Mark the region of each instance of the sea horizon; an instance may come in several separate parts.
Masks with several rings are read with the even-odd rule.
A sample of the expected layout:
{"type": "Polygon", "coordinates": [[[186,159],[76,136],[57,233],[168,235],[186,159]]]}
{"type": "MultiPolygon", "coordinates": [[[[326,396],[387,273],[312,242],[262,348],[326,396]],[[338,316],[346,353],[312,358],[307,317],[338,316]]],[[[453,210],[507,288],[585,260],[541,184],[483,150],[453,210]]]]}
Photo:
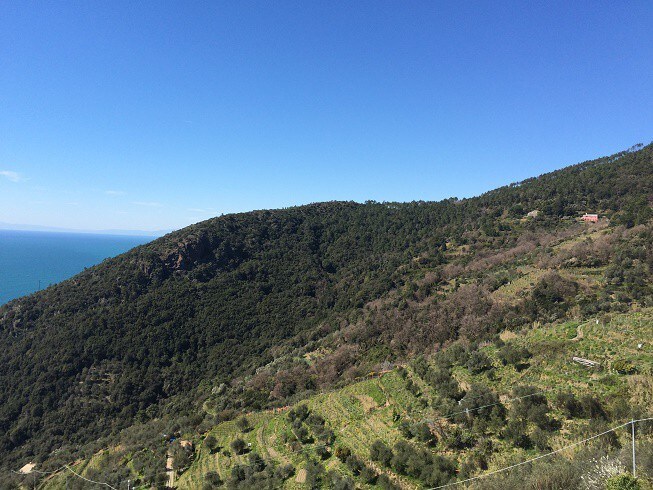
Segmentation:
{"type": "Polygon", "coordinates": [[[0,229],[0,306],[14,299],[31,294],[37,291],[70,278],[87,268],[98,264],[108,258],[113,257],[152,240],[157,237],[146,236],[57,231],[23,230],[10,230],[0,229]]]}

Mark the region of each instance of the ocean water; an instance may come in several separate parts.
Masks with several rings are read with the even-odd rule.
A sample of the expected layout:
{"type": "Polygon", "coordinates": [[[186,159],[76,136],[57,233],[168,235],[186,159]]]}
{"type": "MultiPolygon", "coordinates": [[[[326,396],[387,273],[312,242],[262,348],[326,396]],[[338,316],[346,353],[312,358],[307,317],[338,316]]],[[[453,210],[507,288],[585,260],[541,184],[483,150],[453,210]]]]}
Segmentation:
{"type": "Polygon", "coordinates": [[[147,237],[46,232],[0,230],[0,305],[18,297],[29,294],[47,286],[69,278],[80,272],[85,268],[99,263],[106,258],[118,255],[138,245],[151,241],[154,237],[147,237]]]}

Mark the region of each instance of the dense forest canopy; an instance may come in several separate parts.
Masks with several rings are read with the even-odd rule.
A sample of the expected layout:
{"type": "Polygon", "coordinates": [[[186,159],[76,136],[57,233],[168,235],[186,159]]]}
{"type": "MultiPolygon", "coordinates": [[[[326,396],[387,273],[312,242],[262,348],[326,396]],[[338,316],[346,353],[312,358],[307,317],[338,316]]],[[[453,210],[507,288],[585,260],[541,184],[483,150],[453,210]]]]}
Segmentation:
{"type": "Polygon", "coordinates": [[[80,445],[165,414],[184,414],[207,402],[222,410],[261,408],[343,380],[347,368],[393,360],[462,337],[473,339],[534,319],[554,319],[565,313],[573,299],[595,295],[610,309],[617,303],[651,302],[650,280],[653,267],[650,247],[653,188],[653,146],[649,145],[503,187],[475,198],[437,202],[379,203],[330,202],[277,210],[228,215],[198,223],[103,262],[62,283],[0,307],[0,466],[7,468],[23,457],[44,456],[63,447],[80,445]],[[524,301],[500,304],[491,298],[492,280],[502,284],[509,279],[485,274],[497,263],[546,246],[548,237],[569,232],[584,212],[596,212],[620,230],[603,255],[598,243],[589,245],[583,260],[605,260],[607,290],[586,292],[577,284],[548,274],[524,301]],[[332,348],[316,375],[312,376],[296,358],[318,346],[332,348]],[[540,213],[531,219],[525,215],[536,209],[540,213]],[[368,307],[378,301],[384,308],[368,307]]]}

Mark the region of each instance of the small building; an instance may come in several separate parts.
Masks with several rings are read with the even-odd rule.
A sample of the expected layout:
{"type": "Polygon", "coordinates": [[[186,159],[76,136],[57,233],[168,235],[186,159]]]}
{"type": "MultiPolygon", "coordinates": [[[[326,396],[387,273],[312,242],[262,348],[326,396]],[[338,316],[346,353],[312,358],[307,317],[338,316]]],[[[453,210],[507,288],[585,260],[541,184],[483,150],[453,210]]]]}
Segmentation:
{"type": "Polygon", "coordinates": [[[582,221],[587,222],[595,223],[599,221],[599,219],[598,214],[590,214],[586,213],[581,217],[582,221]]]}
{"type": "Polygon", "coordinates": [[[528,212],[526,216],[532,218],[538,217],[539,213],[539,210],[533,210],[529,212],[528,212]]]}

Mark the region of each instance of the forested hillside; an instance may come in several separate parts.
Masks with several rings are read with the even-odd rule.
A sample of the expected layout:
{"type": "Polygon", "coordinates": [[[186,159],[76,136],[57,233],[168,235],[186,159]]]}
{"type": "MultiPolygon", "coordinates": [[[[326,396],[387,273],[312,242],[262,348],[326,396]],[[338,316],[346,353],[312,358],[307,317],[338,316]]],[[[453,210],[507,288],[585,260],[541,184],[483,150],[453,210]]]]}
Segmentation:
{"type": "Polygon", "coordinates": [[[244,412],[281,407],[423,354],[429,357],[455,340],[474,345],[466,353],[484,369],[474,347],[500,333],[539,323],[554,323],[653,306],[652,271],[653,146],[649,145],[503,187],[472,199],[403,203],[323,203],[293,208],[222,216],[182,229],[87,270],[72,279],[0,307],[0,466],[6,470],[31,459],[54,465],[86,456],[118,439],[122,429],[160,423],[160,430],[173,430],[177,419],[199,431],[244,412]],[[585,211],[600,214],[599,224],[588,224],[577,221],[585,211]]]}

